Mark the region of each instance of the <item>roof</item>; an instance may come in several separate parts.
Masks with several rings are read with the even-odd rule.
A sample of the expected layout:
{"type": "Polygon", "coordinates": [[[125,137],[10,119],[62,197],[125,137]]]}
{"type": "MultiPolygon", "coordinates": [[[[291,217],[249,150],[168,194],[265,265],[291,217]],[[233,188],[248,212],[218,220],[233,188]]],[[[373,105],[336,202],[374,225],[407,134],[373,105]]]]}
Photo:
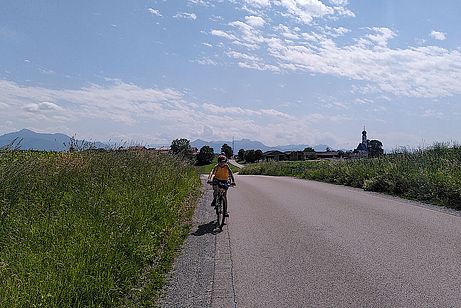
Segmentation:
{"type": "Polygon", "coordinates": [[[329,151],[327,152],[316,152],[314,153],[318,156],[334,156],[338,155],[338,151],[329,151]]]}
{"type": "Polygon", "coordinates": [[[267,156],[270,155],[284,155],[286,154],[282,152],[277,150],[271,150],[273,151],[268,151],[263,153],[263,155],[267,156]]]}

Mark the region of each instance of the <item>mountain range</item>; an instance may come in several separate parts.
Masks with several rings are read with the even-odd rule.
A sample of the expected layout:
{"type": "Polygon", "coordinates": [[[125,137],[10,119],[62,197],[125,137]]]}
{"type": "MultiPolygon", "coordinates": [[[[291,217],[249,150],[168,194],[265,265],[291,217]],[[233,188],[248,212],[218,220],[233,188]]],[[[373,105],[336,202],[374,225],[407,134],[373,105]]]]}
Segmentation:
{"type": "MultiPolygon", "coordinates": [[[[278,146],[268,146],[258,141],[254,141],[247,139],[243,139],[239,140],[234,140],[234,152],[236,153],[240,149],[248,150],[252,149],[256,150],[259,149],[264,152],[272,150],[287,151],[301,151],[308,147],[312,147],[315,151],[320,152],[325,151],[328,146],[326,145],[319,145],[313,146],[305,144],[293,144],[278,146]]],[[[232,147],[232,141],[206,141],[198,139],[192,142],[191,141],[191,146],[195,147],[198,149],[206,145],[212,147],[215,153],[221,153],[221,147],[226,144],[232,147]]]]}
{"type": "MultiPolygon", "coordinates": [[[[110,145],[100,142],[88,142],[81,140],[72,140],[72,138],[64,134],[58,133],[53,134],[43,133],[38,133],[27,129],[23,129],[19,131],[0,135],[0,149],[5,147],[12,148],[18,148],[24,150],[60,151],[66,151],[69,149],[71,142],[78,147],[105,148],[110,148],[110,145]]],[[[234,140],[235,153],[240,149],[248,150],[253,149],[255,150],[259,149],[263,151],[275,150],[286,151],[302,150],[308,147],[312,147],[316,152],[325,151],[328,145],[321,145],[311,146],[304,144],[278,146],[270,147],[260,142],[247,139],[234,140]]],[[[212,147],[215,153],[220,153],[222,145],[225,144],[232,146],[232,141],[206,141],[199,139],[191,142],[191,146],[199,149],[206,145],[212,147]]]]}
{"type": "Polygon", "coordinates": [[[82,140],[72,140],[72,138],[64,134],[58,133],[53,134],[43,133],[39,133],[26,129],[22,129],[22,130],[15,132],[5,134],[0,136],[0,148],[6,148],[28,150],[53,151],[67,151],[72,143],[75,147],[89,148],[87,147],[96,148],[106,148],[109,146],[100,142],[89,142],[82,140]]]}

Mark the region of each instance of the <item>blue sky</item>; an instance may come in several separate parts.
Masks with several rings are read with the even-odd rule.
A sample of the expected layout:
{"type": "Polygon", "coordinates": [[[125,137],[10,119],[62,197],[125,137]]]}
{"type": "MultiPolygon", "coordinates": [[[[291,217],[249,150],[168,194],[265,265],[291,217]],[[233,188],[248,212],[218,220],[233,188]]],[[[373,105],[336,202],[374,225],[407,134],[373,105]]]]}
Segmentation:
{"type": "Polygon", "coordinates": [[[89,140],[120,140],[151,144],[168,144],[175,138],[218,140],[247,138],[261,141],[268,145],[299,144],[327,144],[335,148],[354,149],[360,140],[362,128],[366,126],[369,138],[381,140],[385,148],[429,146],[434,142],[460,141],[461,125],[461,28],[459,24],[461,2],[453,0],[438,2],[426,0],[387,1],[351,0],[262,0],[113,1],[0,0],[0,134],[26,128],[41,132],[61,132],[89,140]]]}

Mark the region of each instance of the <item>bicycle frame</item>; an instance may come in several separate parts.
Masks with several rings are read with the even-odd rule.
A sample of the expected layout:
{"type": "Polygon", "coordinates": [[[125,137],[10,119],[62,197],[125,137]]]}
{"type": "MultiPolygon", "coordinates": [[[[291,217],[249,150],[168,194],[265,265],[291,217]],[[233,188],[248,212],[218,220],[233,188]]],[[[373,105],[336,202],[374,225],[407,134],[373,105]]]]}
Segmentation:
{"type": "Polygon", "coordinates": [[[216,223],[216,225],[221,231],[225,223],[225,215],[227,211],[227,191],[230,185],[227,183],[216,182],[218,183],[209,182],[213,185],[218,185],[218,190],[215,201],[215,206],[217,218],[216,223]]]}

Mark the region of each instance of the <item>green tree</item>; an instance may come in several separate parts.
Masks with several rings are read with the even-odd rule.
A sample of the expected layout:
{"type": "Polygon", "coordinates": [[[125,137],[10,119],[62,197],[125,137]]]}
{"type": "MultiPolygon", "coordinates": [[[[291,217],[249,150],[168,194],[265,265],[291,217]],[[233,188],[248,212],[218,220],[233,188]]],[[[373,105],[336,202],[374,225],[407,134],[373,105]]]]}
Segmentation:
{"type": "Polygon", "coordinates": [[[263,154],[262,150],[259,149],[255,151],[255,161],[259,161],[263,156],[263,154]]]}
{"type": "Polygon", "coordinates": [[[245,151],[244,149],[240,149],[238,152],[238,156],[237,156],[240,161],[243,161],[245,156],[245,151]]]}
{"type": "Polygon", "coordinates": [[[223,146],[221,148],[221,153],[225,153],[224,154],[227,158],[231,158],[233,154],[232,148],[228,145],[227,144],[223,144],[223,146]]]}
{"type": "Polygon", "coordinates": [[[247,163],[254,163],[256,160],[255,150],[249,150],[245,151],[245,153],[244,158],[247,163]]]}
{"type": "Polygon", "coordinates": [[[190,141],[187,139],[181,138],[183,139],[176,139],[172,141],[171,148],[171,153],[175,155],[182,155],[182,156],[190,158],[190,157],[192,153],[192,148],[190,144],[190,141]]]}
{"type": "Polygon", "coordinates": [[[383,143],[378,140],[369,140],[368,143],[368,155],[371,157],[377,157],[383,154],[383,143]]]}
{"type": "Polygon", "coordinates": [[[315,160],[316,158],[315,149],[314,149],[311,147],[306,147],[303,152],[307,153],[306,154],[306,158],[309,160],[315,160]]]}
{"type": "Polygon", "coordinates": [[[199,165],[203,165],[210,164],[212,161],[214,156],[214,152],[212,147],[205,145],[200,150],[197,156],[197,164],[199,165]]]}

